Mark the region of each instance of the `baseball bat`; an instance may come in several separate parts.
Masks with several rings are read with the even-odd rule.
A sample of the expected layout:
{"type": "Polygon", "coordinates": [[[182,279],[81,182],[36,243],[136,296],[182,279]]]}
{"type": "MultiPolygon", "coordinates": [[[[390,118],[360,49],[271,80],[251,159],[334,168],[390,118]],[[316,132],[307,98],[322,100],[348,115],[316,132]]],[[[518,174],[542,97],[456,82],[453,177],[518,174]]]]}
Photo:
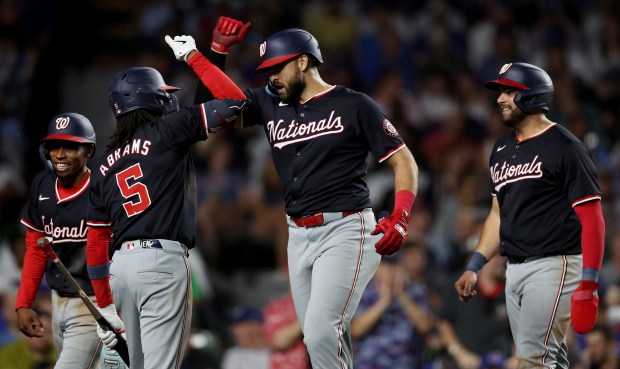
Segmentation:
{"type": "Polygon", "coordinates": [[[111,331],[114,333],[118,341],[114,348],[126,364],[128,367],[130,364],[127,343],[120,333],[109,323],[79,285],[66,268],[53,249],[52,250],[51,243],[44,237],[40,237],[37,242],[37,246],[41,249],[60,271],[76,292],[99,324],[103,329],[111,331]]]}

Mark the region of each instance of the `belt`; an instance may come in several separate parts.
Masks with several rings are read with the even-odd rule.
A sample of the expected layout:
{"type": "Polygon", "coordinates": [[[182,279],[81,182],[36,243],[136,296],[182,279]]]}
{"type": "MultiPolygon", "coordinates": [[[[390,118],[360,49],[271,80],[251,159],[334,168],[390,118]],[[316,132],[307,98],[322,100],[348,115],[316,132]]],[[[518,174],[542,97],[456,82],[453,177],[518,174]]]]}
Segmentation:
{"type": "Polygon", "coordinates": [[[532,256],[522,257],[524,256],[518,256],[506,255],[508,261],[512,264],[518,264],[525,263],[543,258],[552,256],[556,256],[560,254],[552,253],[547,253],[549,254],[544,254],[532,256]]]}
{"type": "Polygon", "coordinates": [[[172,253],[181,254],[187,256],[189,255],[187,246],[179,242],[165,239],[138,239],[136,240],[123,241],[115,252],[126,253],[134,253],[149,249],[160,249],[167,253],[172,253]]]}
{"type": "Polygon", "coordinates": [[[343,218],[356,213],[358,213],[362,210],[352,210],[354,211],[335,212],[337,213],[330,212],[329,216],[325,213],[321,212],[301,217],[291,217],[290,219],[299,227],[304,227],[308,228],[320,226],[326,223],[327,219],[332,220],[343,218]],[[335,213],[336,217],[333,217],[335,213]],[[338,218],[338,213],[340,215],[338,218]]]}
{"type": "Polygon", "coordinates": [[[135,248],[140,247],[144,249],[151,248],[163,249],[162,245],[158,239],[140,239],[140,240],[125,242],[123,243],[122,248],[129,250],[135,248]]]}

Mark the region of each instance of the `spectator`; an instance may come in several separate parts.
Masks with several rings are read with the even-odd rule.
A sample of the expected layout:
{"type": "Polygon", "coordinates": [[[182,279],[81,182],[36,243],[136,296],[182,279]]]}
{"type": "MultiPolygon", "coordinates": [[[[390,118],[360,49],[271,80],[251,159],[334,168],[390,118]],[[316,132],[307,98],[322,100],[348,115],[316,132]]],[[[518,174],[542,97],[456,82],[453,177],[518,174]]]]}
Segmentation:
{"type": "MultiPolygon", "coordinates": [[[[310,369],[310,363],[306,347],[303,342],[303,334],[296,313],[290,289],[285,295],[270,302],[264,309],[264,331],[266,342],[270,349],[270,369],[310,369]]],[[[288,278],[288,270],[286,272],[288,278]]]]}
{"type": "MultiPolygon", "coordinates": [[[[53,335],[49,334],[45,334],[40,337],[26,337],[22,335],[12,343],[0,348],[0,363],[3,369],[53,369],[57,359],[54,347],[53,335]]],[[[32,307],[37,313],[46,331],[51,332],[52,319],[51,294],[49,290],[45,292],[40,290],[32,307]]]]}
{"type": "MultiPolygon", "coordinates": [[[[376,369],[421,368],[424,335],[431,329],[433,318],[429,311],[429,304],[426,287],[420,280],[410,280],[406,270],[401,263],[398,256],[384,256],[373,278],[363,293],[359,307],[351,322],[351,333],[354,340],[354,367],[364,369],[376,369]]],[[[410,243],[406,243],[401,252],[409,253],[413,252],[415,246],[410,243]]],[[[422,255],[418,254],[421,264],[426,262],[422,255]]]]}
{"type": "Polygon", "coordinates": [[[230,314],[231,328],[232,334],[235,342],[233,346],[225,350],[222,361],[221,369],[269,369],[269,350],[263,338],[263,316],[260,310],[253,306],[247,305],[242,305],[234,308],[230,314]]]}
{"type": "Polygon", "coordinates": [[[620,365],[620,361],[618,358],[618,351],[615,344],[613,332],[609,326],[601,325],[596,325],[585,337],[586,345],[582,357],[583,362],[586,366],[586,368],[597,369],[617,369],[620,365]]]}
{"type": "MultiPolygon", "coordinates": [[[[483,360],[484,355],[492,351],[498,351],[506,356],[510,355],[512,351],[512,338],[507,314],[504,291],[505,281],[505,257],[497,256],[491,259],[486,267],[481,270],[478,279],[478,293],[480,298],[471,300],[466,304],[461,304],[451,288],[444,290],[438,328],[446,348],[460,369],[475,369],[479,368],[483,360]]],[[[457,271],[456,276],[460,275],[462,271],[457,271]]]]}
{"type": "Polygon", "coordinates": [[[608,259],[603,262],[601,269],[601,281],[603,285],[610,285],[616,283],[620,283],[620,233],[615,233],[611,239],[611,247],[608,259]]]}

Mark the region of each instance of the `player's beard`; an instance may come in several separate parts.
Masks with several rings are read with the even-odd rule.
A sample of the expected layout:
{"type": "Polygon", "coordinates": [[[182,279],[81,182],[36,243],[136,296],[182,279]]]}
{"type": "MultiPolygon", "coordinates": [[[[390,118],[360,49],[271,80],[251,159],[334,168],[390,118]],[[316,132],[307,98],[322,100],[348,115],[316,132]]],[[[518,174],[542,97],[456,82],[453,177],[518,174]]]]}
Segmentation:
{"type": "Polygon", "coordinates": [[[522,110],[517,107],[511,107],[510,112],[510,114],[506,118],[502,113],[502,123],[506,126],[512,128],[516,127],[518,125],[522,122],[527,118],[527,114],[525,114],[522,110]]]}
{"type": "Polygon", "coordinates": [[[306,83],[303,75],[301,71],[297,65],[296,69],[295,74],[291,80],[288,87],[288,93],[280,98],[285,102],[290,103],[294,103],[300,101],[301,95],[306,87],[306,83]]]}

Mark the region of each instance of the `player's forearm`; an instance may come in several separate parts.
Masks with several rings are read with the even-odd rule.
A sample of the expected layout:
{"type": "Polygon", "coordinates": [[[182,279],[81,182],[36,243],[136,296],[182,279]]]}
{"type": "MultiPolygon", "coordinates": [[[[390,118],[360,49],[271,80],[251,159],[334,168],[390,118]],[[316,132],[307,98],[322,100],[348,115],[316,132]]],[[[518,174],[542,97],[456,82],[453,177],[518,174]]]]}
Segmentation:
{"type": "Polygon", "coordinates": [[[39,238],[44,236],[43,232],[39,232],[28,229],[26,236],[26,249],[19,288],[16,300],[15,310],[24,307],[30,307],[35,299],[37,291],[40,286],[45,270],[47,259],[46,255],[37,247],[36,242],[39,238]]]}
{"type": "Polygon", "coordinates": [[[389,158],[386,162],[393,168],[394,176],[394,183],[395,193],[402,190],[406,190],[411,192],[415,195],[418,190],[418,167],[413,156],[408,148],[404,147],[389,158]]]}
{"type": "Polygon", "coordinates": [[[217,99],[222,99],[229,98],[242,100],[246,98],[245,95],[237,85],[223,72],[218,67],[214,65],[205,57],[199,52],[196,53],[192,52],[187,60],[188,65],[191,67],[198,76],[202,82],[217,99]]]}
{"type": "Polygon", "coordinates": [[[114,302],[109,284],[109,269],[110,261],[108,255],[108,249],[111,232],[110,227],[95,227],[89,226],[88,228],[86,252],[87,266],[88,273],[97,299],[97,305],[100,307],[105,307],[114,302]]]}
{"type": "MultiPolygon", "coordinates": [[[[194,104],[197,105],[204,102],[211,100],[215,98],[212,93],[208,89],[200,80],[196,87],[194,98],[194,104]]],[[[225,71],[226,54],[216,52],[211,49],[208,55],[208,60],[214,65],[222,71],[225,71]]],[[[190,57],[194,55],[194,54],[190,52],[190,57]]]]}
{"type": "Polygon", "coordinates": [[[498,253],[500,244],[500,221],[499,206],[495,197],[494,196],[492,208],[484,223],[478,244],[475,251],[483,255],[487,260],[490,260],[498,253]]]}
{"type": "Polygon", "coordinates": [[[591,273],[596,274],[590,277],[585,276],[585,279],[598,281],[598,271],[600,271],[603,258],[604,249],[605,225],[600,201],[597,200],[584,203],[575,207],[574,210],[578,217],[582,227],[581,242],[582,246],[584,274],[588,274],[586,269],[592,269],[591,273]]]}

